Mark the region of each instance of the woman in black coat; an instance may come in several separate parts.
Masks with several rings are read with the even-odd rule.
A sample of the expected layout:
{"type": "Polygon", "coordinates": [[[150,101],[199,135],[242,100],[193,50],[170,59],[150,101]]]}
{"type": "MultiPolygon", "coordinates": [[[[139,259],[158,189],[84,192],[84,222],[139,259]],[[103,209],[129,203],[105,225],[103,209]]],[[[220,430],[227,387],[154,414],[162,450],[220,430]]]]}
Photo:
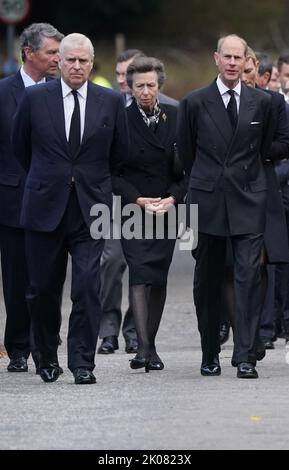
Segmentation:
{"type": "Polygon", "coordinates": [[[127,82],[132,91],[134,100],[127,110],[130,138],[130,155],[126,165],[114,179],[114,193],[121,195],[123,209],[126,204],[136,204],[140,217],[138,229],[140,238],[130,238],[125,229],[129,217],[122,216],[122,246],[129,270],[129,293],[135,321],[138,340],[138,351],[136,356],[129,365],[134,369],[145,367],[146,371],[163,369],[164,365],[156,350],[155,339],[159,326],[166,298],[167,277],[173,254],[176,238],[177,228],[175,223],[173,238],[168,238],[169,222],[168,213],[178,202],[182,202],[186,191],[186,184],[174,150],[177,113],[176,107],[159,103],[158,95],[165,78],[164,65],[156,58],[138,57],[130,64],[127,71],[127,82]],[[164,238],[159,238],[156,230],[156,221],[164,224],[164,238]],[[146,213],[150,213],[152,235],[149,239],[145,231],[149,227],[145,219],[146,213]]]}

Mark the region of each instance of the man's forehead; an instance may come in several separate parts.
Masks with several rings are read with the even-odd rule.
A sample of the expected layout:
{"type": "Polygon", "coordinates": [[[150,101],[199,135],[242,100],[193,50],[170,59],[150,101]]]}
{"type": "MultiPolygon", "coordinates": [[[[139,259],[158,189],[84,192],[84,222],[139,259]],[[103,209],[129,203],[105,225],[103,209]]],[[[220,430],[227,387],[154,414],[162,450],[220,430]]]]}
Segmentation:
{"type": "Polygon", "coordinates": [[[245,55],[245,49],[244,45],[239,39],[235,38],[227,38],[229,39],[225,39],[221,47],[221,53],[223,54],[227,52],[228,51],[237,51],[243,55],[245,55]]]}

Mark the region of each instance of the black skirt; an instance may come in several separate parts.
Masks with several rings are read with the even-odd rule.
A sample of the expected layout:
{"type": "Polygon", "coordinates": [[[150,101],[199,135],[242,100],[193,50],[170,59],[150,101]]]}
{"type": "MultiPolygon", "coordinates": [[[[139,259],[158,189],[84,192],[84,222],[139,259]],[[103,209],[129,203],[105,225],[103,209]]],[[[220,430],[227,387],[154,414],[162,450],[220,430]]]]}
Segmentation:
{"type": "MultiPolygon", "coordinates": [[[[142,239],[133,238],[129,240],[123,237],[121,241],[123,250],[129,269],[129,285],[139,284],[160,285],[166,285],[169,268],[172,260],[176,240],[177,230],[175,226],[171,225],[168,231],[168,222],[166,214],[163,219],[164,234],[162,239],[156,237],[156,227],[154,222],[150,233],[151,238],[147,238],[144,228],[145,224],[143,223],[140,231],[142,239]]],[[[123,223],[127,220],[123,217],[123,223]]]]}

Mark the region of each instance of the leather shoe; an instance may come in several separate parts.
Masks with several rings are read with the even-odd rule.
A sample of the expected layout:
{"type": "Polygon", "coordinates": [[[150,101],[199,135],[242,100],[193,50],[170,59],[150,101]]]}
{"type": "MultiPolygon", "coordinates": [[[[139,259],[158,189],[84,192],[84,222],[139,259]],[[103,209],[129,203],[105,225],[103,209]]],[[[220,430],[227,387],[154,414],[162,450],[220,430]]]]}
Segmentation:
{"type": "Polygon", "coordinates": [[[260,339],[259,338],[256,353],[256,359],[257,361],[261,361],[265,356],[266,355],[266,351],[265,346],[262,340],[260,339]]]}
{"type": "Polygon", "coordinates": [[[262,337],[261,340],[263,343],[264,347],[266,350],[270,350],[275,349],[274,343],[273,342],[270,338],[262,337]]]}
{"type": "MultiPolygon", "coordinates": [[[[41,369],[38,365],[36,368],[36,375],[40,375],[40,369],[41,369]]],[[[63,374],[63,368],[60,366],[58,366],[59,370],[59,373],[60,375],[63,374]]]]}
{"type": "Polygon", "coordinates": [[[74,370],[73,373],[75,380],[75,384],[94,384],[96,383],[96,379],[92,371],[86,368],[79,367],[74,370]]]}
{"type": "Polygon", "coordinates": [[[140,356],[137,354],[134,358],[130,360],[130,368],[132,369],[136,369],[145,368],[145,372],[148,373],[150,369],[149,366],[150,357],[144,357],[140,356]]]}
{"type": "Polygon", "coordinates": [[[58,363],[56,362],[48,362],[46,363],[42,363],[39,367],[39,374],[41,378],[44,382],[52,382],[56,381],[59,377],[60,373],[60,368],[58,363]]]}
{"type": "Polygon", "coordinates": [[[23,356],[18,356],[20,357],[11,358],[8,366],[7,367],[7,371],[10,372],[27,372],[28,370],[27,359],[23,356]]]}
{"type": "Polygon", "coordinates": [[[137,353],[138,346],[137,339],[133,338],[128,338],[126,339],[125,340],[126,345],[125,348],[125,352],[129,354],[132,353],[137,353]]]}
{"type": "Polygon", "coordinates": [[[221,322],[219,333],[219,341],[220,345],[222,345],[226,342],[227,342],[229,338],[230,328],[230,324],[227,322],[223,322],[222,324],[221,322]]]}
{"type": "Polygon", "coordinates": [[[207,362],[205,363],[203,362],[200,369],[201,375],[206,376],[219,376],[221,373],[221,368],[219,363],[219,359],[216,355],[211,362],[207,362]]]}
{"type": "Polygon", "coordinates": [[[164,364],[156,352],[154,353],[153,353],[149,361],[148,365],[148,369],[151,370],[163,370],[164,368],[164,364]]]}
{"type": "Polygon", "coordinates": [[[251,378],[258,378],[258,374],[255,368],[254,364],[245,362],[241,362],[243,363],[238,364],[237,375],[238,378],[246,378],[250,379],[251,378]]]}
{"type": "Polygon", "coordinates": [[[108,337],[104,337],[100,346],[98,349],[98,354],[110,354],[114,353],[115,350],[119,349],[117,336],[106,336],[108,337]]]}

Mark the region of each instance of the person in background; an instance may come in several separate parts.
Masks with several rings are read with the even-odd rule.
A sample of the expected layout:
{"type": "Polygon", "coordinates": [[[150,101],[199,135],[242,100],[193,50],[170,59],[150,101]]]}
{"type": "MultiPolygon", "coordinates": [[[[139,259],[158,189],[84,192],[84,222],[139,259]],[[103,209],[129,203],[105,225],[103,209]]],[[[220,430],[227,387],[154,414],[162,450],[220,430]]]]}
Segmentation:
{"type": "MultiPolygon", "coordinates": [[[[102,341],[98,349],[98,354],[111,354],[119,348],[118,338],[122,324],[122,331],[125,342],[125,350],[127,354],[136,353],[137,349],[137,341],[132,309],[129,305],[124,315],[122,323],[122,313],[121,309],[122,297],[122,278],[127,265],[123,253],[120,240],[114,239],[106,239],[101,260],[101,290],[100,295],[102,307],[102,315],[99,334],[102,341]]],[[[132,101],[132,95],[126,81],[126,73],[128,65],[132,62],[135,57],[144,56],[143,52],[137,49],[130,49],[125,51],[117,58],[116,67],[116,79],[119,90],[124,98],[124,102],[126,107],[130,105],[132,101]]]]}
{"type": "Polygon", "coordinates": [[[112,89],[112,86],[110,82],[98,72],[100,72],[100,66],[98,62],[96,61],[94,61],[93,67],[90,75],[90,79],[92,82],[93,83],[107,88],[112,89]]]}
{"type": "MultiPolygon", "coordinates": [[[[20,45],[23,64],[16,74],[0,81],[0,244],[3,290],[6,313],[6,321],[4,342],[10,361],[7,368],[9,372],[28,372],[27,360],[31,351],[38,373],[39,360],[37,351],[35,350],[30,318],[25,296],[28,285],[28,279],[24,240],[24,231],[20,224],[20,215],[26,172],[15,158],[10,139],[13,117],[26,88],[40,83],[44,83],[58,73],[59,45],[63,35],[54,27],[47,23],[33,23],[25,29],[20,36],[20,45]]],[[[59,298],[59,315],[61,301],[59,298]]]]}
{"type": "Polygon", "coordinates": [[[272,91],[279,92],[281,85],[280,83],[278,70],[277,65],[276,63],[273,63],[271,77],[268,83],[268,89],[272,91]]]}

